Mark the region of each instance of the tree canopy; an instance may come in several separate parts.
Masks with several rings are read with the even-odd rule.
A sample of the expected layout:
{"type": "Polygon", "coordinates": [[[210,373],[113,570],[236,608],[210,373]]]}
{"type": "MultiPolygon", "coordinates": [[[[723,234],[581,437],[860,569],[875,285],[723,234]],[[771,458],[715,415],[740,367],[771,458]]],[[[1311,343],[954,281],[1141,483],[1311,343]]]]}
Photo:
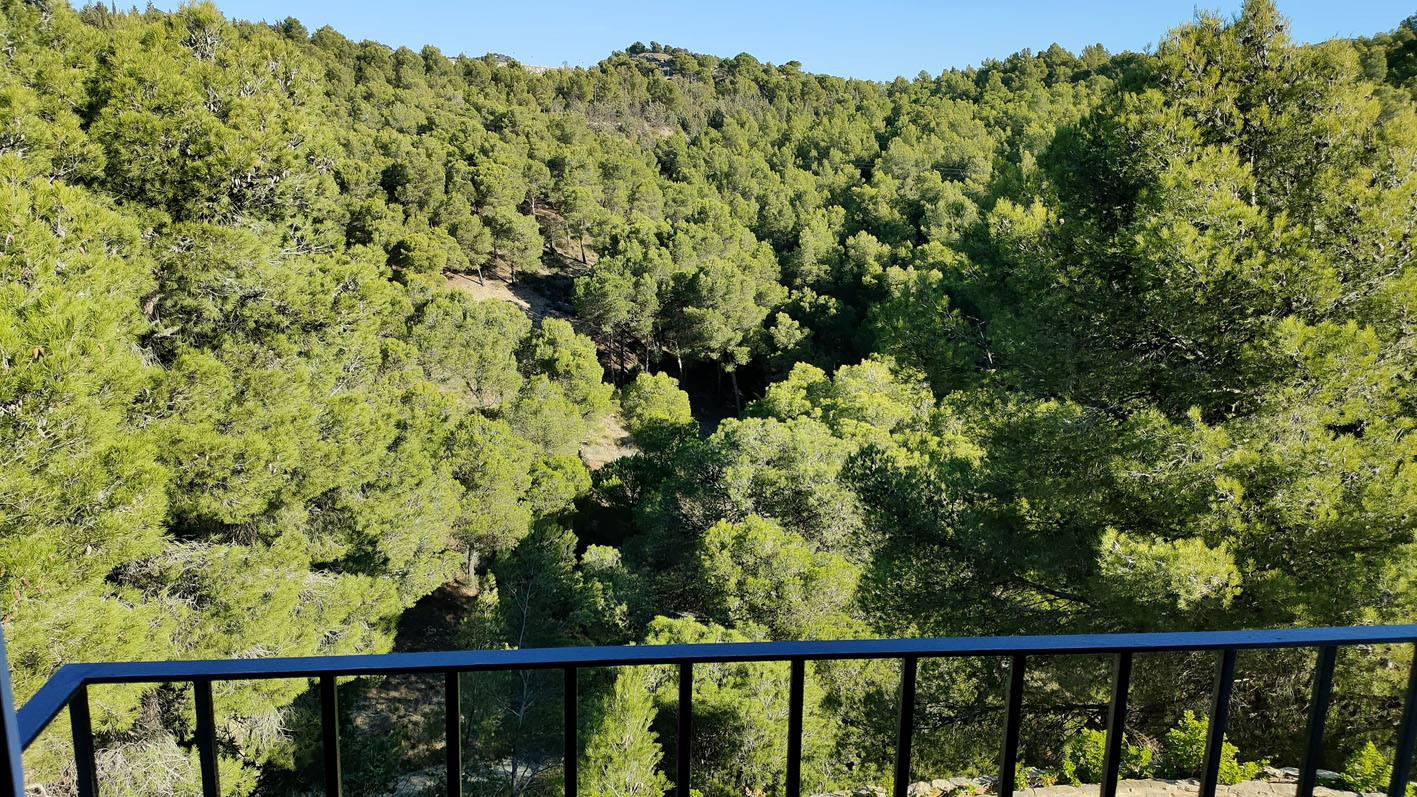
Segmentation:
{"type": "MultiPolygon", "coordinates": [[[[392,650],[413,607],[442,588],[465,601],[450,638],[473,647],[1236,628],[1407,622],[1417,619],[1416,329],[1417,21],[1364,38],[1297,45],[1271,0],[1249,0],[1234,19],[1199,13],[1146,54],[1051,48],[884,84],[640,42],[590,68],[529,69],[510,61],[352,41],[331,28],[232,21],[207,1],[164,11],[0,0],[0,450],[0,612],[20,700],[65,662],[357,653],[392,650]]],[[[581,788],[600,797],[656,797],[673,788],[675,673],[653,667],[583,674],[581,788]]],[[[714,797],[782,790],[787,668],[741,663],[696,669],[695,789],[714,797]]],[[[489,796],[559,794],[559,676],[533,672],[468,675],[462,707],[469,787],[489,796]]],[[[816,791],[878,783],[889,774],[897,672],[886,662],[831,662],[808,667],[804,783],[816,791]]],[[[187,793],[198,780],[187,695],[181,688],[121,686],[95,692],[94,720],[106,793],[187,793]]],[[[311,782],[309,685],[278,681],[218,686],[222,785],[231,794],[302,790],[311,782]]],[[[999,662],[949,660],[921,667],[916,774],[984,772],[994,765],[999,662]]],[[[1099,724],[1105,685],[1088,661],[1031,662],[1026,760],[1066,772],[1099,724]]],[[[1243,754],[1297,760],[1307,662],[1285,653],[1244,664],[1230,736],[1243,754]]],[[[1328,755],[1374,761],[1392,745],[1388,724],[1411,651],[1373,648],[1341,664],[1328,755]]],[[[1137,672],[1130,731],[1139,742],[1194,732],[1210,670],[1178,656],[1137,672]]],[[[392,791],[399,773],[427,765],[428,738],[373,738],[350,778],[367,794],[392,791]]],[[[73,787],[66,729],[56,725],[28,755],[35,777],[58,793],[73,787]]]]}

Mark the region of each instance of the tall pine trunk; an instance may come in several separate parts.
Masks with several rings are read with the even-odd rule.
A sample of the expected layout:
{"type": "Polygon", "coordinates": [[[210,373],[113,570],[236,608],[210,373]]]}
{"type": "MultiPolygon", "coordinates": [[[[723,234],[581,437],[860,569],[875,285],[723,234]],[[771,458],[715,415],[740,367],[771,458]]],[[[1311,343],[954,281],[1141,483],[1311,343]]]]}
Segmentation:
{"type": "Polygon", "coordinates": [[[622,376],[627,377],[627,372],[628,368],[627,361],[627,347],[625,339],[625,334],[622,332],[617,338],[619,354],[619,360],[620,372],[622,376]]]}
{"type": "Polygon", "coordinates": [[[621,344],[621,336],[619,330],[612,331],[611,345],[609,353],[612,366],[613,383],[618,387],[621,380],[620,374],[623,367],[623,347],[621,344]],[[617,357],[617,349],[619,353],[617,357]]]}

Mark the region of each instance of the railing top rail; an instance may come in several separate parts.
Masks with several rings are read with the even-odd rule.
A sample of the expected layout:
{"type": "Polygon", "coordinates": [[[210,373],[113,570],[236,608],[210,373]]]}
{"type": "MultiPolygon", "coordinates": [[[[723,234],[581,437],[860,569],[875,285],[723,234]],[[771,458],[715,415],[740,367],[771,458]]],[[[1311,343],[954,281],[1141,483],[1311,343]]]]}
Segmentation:
{"type": "Polygon", "coordinates": [[[58,714],[78,687],[90,684],[316,677],[326,675],[348,676],[575,667],[601,667],[708,662],[742,662],[929,657],[1100,654],[1127,651],[1139,653],[1397,643],[1417,643],[1417,624],[1403,625],[1161,633],[1088,634],[1070,635],[718,643],[485,650],[275,658],[93,663],[65,665],[18,711],[21,740],[25,746],[58,714]]]}

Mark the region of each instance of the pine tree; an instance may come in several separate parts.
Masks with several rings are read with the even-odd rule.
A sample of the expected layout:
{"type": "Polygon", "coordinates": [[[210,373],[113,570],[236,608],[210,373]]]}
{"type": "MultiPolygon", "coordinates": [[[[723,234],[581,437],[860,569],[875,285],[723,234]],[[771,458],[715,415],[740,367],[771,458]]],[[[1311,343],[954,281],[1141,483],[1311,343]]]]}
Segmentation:
{"type": "Polygon", "coordinates": [[[596,797],[660,797],[671,785],[662,770],[662,751],[652,727],[656,713],[647,673],[644,668],[625,667],[617,673],[612,690],[600,704],[593,729],[586,734],[584,761],[580,767],[582,790],[596,797]]]}

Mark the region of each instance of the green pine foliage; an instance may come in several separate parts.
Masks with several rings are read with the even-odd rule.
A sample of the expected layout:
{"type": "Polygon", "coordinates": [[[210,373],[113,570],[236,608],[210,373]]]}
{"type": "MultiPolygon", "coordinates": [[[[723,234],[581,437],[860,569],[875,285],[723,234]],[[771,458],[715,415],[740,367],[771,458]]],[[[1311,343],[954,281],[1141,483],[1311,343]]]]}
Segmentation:
{"type": "MultiPolygon", "coordinates": [[[[805,73],[799,67],[636,44],[590,68],[532,70],[487,59],[351,41],[333,29],[229,20],[210,2],[164,11],[0,0],[0,596],[19,699],[66,662],[389,651],[404,613],[447,581],[459,581],[469,605],[455,637],[466,647],[1194,629],[1411,622],[1417,615],[1414,267],[1411,222],[1417,211],[1417,23],[1367,38],[1296,45],[1272,2],[1251,0],[1233,20],[1201,13],[1145,54],[1050,48],[886,84],[805,73]],[[548,317],[453,288],[450,278],[548,294],[548,317]],[[627,453],[592,472],[581,453],[620,421],[627,453]]],[[[781,789],[787,670],[746,663],[696,669],[696,791],[715,797],[781,789]]],[[[560,774],[558,678],[534,671],[464,678],[466,785],[492,795],[555,795],[560,774]]],[[[584,673],[583,790],[624,797],[663,794],[675,749],[672,672],[584,673]]],[[[809,667],[803,779],[809,789],[852,788],[888,778],[898,672],[889,662],[830,662],[809,667]]],[[[185,793],[198,777],[183,690],[122,685],[96,693],[93,709],[105,793],[185,793]]],[[[230,795],[309,785],[309,685],[273,682],[217,686],[222,782],[230,795]]],[[[922,662],[915,769],[920,776],[989,771],[995,756],[999,661],[922,662]]],[[[1107,694],[1096,661],[1030,661],[1024,754],[1083,781],[1100,767],[1097,705],[1107,694]]],[[[1380,746],[1412,652],[1384,648],[1344,653],[1330,732],[1354,788],[1382,786],[1380,746]]],[[[1229,728],[1240,750],[1296,762],[1310,660],[1280,650],[1242,664],[1229,728]]],[[[1184,710],[1203,704],[1211,668],[1160,656],[1135,675],[1131,739],[1165,738],[1156,763],[1176,775],[1198,771],[1206,724],[1184,710]]],[[[429,757],[420,738],[361,739],[361,793],[383,793],[429,757]]],[[[28,754],[34,779],[59,792],[71,787],[62,722],[28,754]]],[[[1253,774],[1229,745],[1222,778],[1253,774]]],[[[1127,763],[1139,775],[1154,745],[1139,743],[1127,763]]]]}
{"type": "MultiPolygon", "coordinates": [[[[1090,783],[1099,783],[1103,780],[1106,732],[1095,729],[1083,729],[1079,734],[1069,741],[1065,749],[1061,770],[1062,777],[1074,786],[1090,783]]],[[[1145,778],[1150,776],[1153,770],[1152,760],[1153,752],[1148,746],[1129,744],[1124,739],[1118,777],[1127,778],[1145,778]]]]}
{"type": "MultiPolygon", "coordinates": [[[[1171,778],[1199,777],[1203,768],[1208,737],[1209,719],[1197,718],[1192,711],[1187,710],[1174,728],[1166,732],[1162,742],[1163,748],[1162,769],[1171,778]]],[[[1243,762],[1238,759],[1238,748],[1229,742],[1227,734],[1226,740],[1222,740],[1222,750],[1218,770],[1218,783],[1226,785],[1231,785],[1254,778],[1259,771],[1267,765],[1268,761],[1255,761],[1243,762]]]]}
{"type": "Polygon", "coordinates": [[[1378,750],[1375,744],[1370,741],[1365,745],[1354,751],[1345,761],[1341,776],[1344,787],[1356,792],[1367,793],[1385,791],[1391,779],[1392,766],[1378,750]]]}
{"type": "Polygon", "coordinates": [[[600,717],[585,744],[585,760],[580,787],[594,797],[661,797],[670,785],[662,766],[662,749],[652,728],[656,712],[650,689],[649,677],[642,668],[623,668],[615,679],[613,689],[600,708],[600,717]]]}

